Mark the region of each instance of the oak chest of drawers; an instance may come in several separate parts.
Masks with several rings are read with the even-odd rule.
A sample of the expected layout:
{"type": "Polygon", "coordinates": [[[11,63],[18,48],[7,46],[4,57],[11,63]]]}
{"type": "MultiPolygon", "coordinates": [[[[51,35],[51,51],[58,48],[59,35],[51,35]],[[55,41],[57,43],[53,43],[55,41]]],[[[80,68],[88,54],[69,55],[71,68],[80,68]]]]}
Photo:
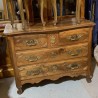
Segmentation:
{"type": "Polygon", "coordinates": [[[87,79],[89,83],[89,81],[92,77],[92,73],[91,68],[92,70],[91,57],[91,53],[92,33],[92,29],[94,24],[92,22],[84,21],[86,22],[81,22],[81,24],[75,25],[65,26],[67,25],[62,25],[51,27],[42,27],[32,28],[21,32],[12,30],[12,32],[3,33],[7,36],[7,37],[10,50],[11,60],[12,60],[15,74],[16,81],[16,85],[18,89],[18,93],[22,93],[22,85],[26,83],[37,83],[45,79],[55,80],[60,78],[61,77],[66,76],[75,77],[81,75],[86,76],[87,79]]]}

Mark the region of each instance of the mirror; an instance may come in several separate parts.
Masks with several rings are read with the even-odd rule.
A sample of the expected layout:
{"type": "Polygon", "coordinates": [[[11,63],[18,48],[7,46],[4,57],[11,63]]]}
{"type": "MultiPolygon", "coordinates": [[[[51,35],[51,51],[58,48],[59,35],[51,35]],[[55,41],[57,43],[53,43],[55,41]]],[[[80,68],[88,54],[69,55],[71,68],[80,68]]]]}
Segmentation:
{"type": "MultiPolygon", "coordinates": [[[[63,0],[63,4],[61,5],[63,5],[62,12],[63,16],[66,15],[75,15],[76,9],[76,0],[63,0]]],[[[57,0],[57,3],[58,15],[60,15],[60,11],[59,13],[60,9],[60,0],[57,0]]]]}

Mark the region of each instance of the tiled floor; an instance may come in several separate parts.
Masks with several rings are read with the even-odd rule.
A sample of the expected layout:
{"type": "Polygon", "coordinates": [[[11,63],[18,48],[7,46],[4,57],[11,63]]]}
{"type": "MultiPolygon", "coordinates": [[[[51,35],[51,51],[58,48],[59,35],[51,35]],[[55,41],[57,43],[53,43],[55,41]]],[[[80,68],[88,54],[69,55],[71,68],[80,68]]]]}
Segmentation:
{"type": "Polygon", "coordinates": [[[45,81],[37,85],[32,85],[34,86],[27,88],[29,89],[25,89],[24,93],[20,95],[17,94],[17,89],[15,85],[15,81],[13,76],[13,78],[1,79],[0,82],[0,98],[98,98],[98,67],[95,68],[95,69],[93,78],[91,83],[87,83],[85,79],[75,80],[77,81],[75,81],[71,79],[63,78],[59,80],[54,82],[50,81],[45,81]]]}

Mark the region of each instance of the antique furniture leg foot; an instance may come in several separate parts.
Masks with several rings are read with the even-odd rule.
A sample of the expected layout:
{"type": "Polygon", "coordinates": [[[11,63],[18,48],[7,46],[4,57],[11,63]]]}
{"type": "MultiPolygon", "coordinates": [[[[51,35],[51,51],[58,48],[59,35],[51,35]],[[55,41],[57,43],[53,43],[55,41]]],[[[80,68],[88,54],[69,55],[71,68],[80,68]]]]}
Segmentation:
{"type": "Polygon", "coordinates": [[[54,21],[53,23],[55,27],[57,23],[57,22],[58,21],[54,21]]]}
{"type": "Polygon", "coordinates": [[[87,82],[90,83],[92,82],[91,78],[92,80],[92,76],[87,76],[86,79],[87,82]]]}
{"type": "Polygon", "coordinates": [[[22,92],[22,88],[18,88],[17,92],[18,94],[22,94],[23,90],[22,92]]]}
{"type": "Polygon", "coordinates": [[[43,26],[47,25],[46,24],[46,22],[42,22],[43,26]]]}

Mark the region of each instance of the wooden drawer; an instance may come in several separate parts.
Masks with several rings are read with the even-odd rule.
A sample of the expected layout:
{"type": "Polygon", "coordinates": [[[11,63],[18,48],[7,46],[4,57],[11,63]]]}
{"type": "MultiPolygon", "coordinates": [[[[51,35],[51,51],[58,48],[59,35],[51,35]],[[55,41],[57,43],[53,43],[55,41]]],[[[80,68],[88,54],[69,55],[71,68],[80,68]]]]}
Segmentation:
{"type": "Polygon", "coordinates": [[[80,58],[82,59],[78,59],[63,61],[51,63],[47,63],[37,64],[24,66],[19,68],[19,73],[21,80],[23,80],[33,78],[43,77],[46,76],[59,74],[63,74],[66,73],[64,74],[71,72],[69,73],[79,71],[84,71],[82,70],[86,71],[87,69],[88,60],[85,58],[80,58]]]}
{"type": "Polygon", "coordinates": [[[56,48],[49,50],[51,49],[45,49],[34,51],[30,51],[32,50],[28,51],[18,52],[16,54],[17,62],[17,66],[20,66],[26,64],[24,65],[29,64],[39,63],[43,62],[56,61],[67,59],[78,57],[87,56],[88,52],[88,45],[86,42],[85,44],[73,45],[68,46],[64,47],[56,48]]]}
{"type": "Polygon", "coordinates": [[[84,42],[88,41],[90,29],[88,28],[82,28],[84,29],[79,29],[64,31],[59,33],[59,45],[63,45],[72,44],[83,42],[84,42]]]}
{"type": "Polygon", "coordinates": [[[47,43],[47,35],[43,34],[39,34],[33,35],[35,34],[31,35],[27,35],[17,36],[14,37],[15,49],[18,50],[32,49],[41,48],[47,47],[48,46],[47,43]]]}

